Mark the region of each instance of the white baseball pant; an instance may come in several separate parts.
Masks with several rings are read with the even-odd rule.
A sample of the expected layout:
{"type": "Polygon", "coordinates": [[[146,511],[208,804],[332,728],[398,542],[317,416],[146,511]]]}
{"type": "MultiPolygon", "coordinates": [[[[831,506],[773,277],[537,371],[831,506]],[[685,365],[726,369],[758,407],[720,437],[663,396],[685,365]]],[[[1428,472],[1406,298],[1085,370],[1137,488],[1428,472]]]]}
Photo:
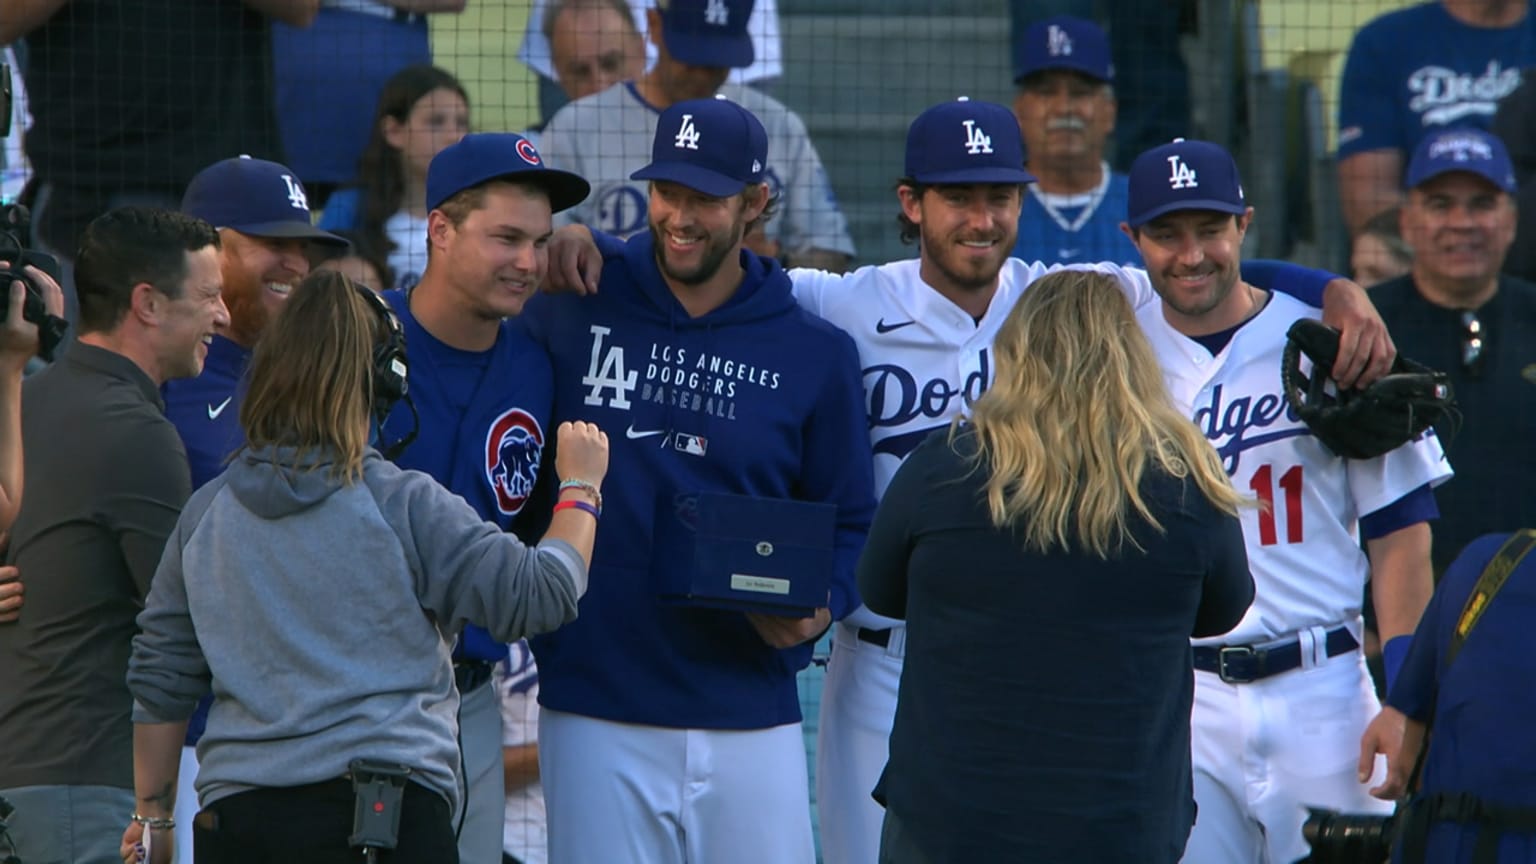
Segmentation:
{"type": "Polygon", "coordinates": [[[1312,665],[1248,684],[1227,684],[1214,673],[1195,671],[1192,748],[1197,818],[1182,860],[1185,864],[1290,864],[1310,854],[1301,831],[1310,806],[1354,813],[1390,814],[1394,805],[1370,797],[1366,790],[1384,777],[1385,761],[1378,757],[1374,775],[1366,785],[1359,782],[1356,773],[1361,735],[1380,708],[1361,652],[1357,650],[1312,665]]]}
{"type": "Polygon", "coordinates": [[[823,861],[827,864],[876,864],[885,812],[870,796],[886,764],[905,649],[906,626],[898,625],[889,630],[889,643],[884,647],[857,639],[858,626],[844,621],[834,626],[833,646],[823,689],[817,748],[816,786],[823,861]]]}
{"type": "Polygon", "coordinates": [[[816,858],[810,818],[806,752],[800,722],[758,730],[688,730],[618,723],[542,708],[539,720],[540,768],[546,803],[550,864],[592,864],[596,862],[644,862],[648,864],[813,864],[816,858]]]}

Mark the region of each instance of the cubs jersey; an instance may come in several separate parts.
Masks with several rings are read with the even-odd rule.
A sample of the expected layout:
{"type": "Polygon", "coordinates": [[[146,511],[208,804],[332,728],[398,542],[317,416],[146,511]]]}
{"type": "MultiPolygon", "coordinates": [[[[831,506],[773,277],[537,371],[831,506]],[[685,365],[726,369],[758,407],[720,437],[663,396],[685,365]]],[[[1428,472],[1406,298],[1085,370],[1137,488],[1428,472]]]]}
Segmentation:
{"type": "MultiPolygon", "coordinates": [[[[553,432],[548,424],[553,404],[552,375],[547,354],[511,322],[503,322],[494,347],[484,352],[463,351],[444,344],[425,330],[410,312],[406,294],[390,290],[382,295],[398,315],[405,333],[410,369],[409,397],[419,419],[413,420],[410,405],[397,404],[383,425],[380,447],[402,439],[416,425],[417,437],[394,461],[403,468],[422,471],[468,502],[482,518],[508,531],[534,491],[545,446],[553,432]]],[[[454,656],[495,662],[506,656],[506,644],[497,642],[480,626],[465,626],[454,656]]]]}
{"type": "Polygon", "coordinates": [[[1244,508],[1241,515],[1257,597],[1242,622],[1231,633],[1196,644],[1260,642],[1311,627],[1358,621],[1369,565],[1360,544],[1359,517],[1383,509],[1422,486],[1441,484],[1453,474],[1433,431],[1379,458],[1347,461],[1330,453],[1288,406],[1282,387],[1281,358],[1289,326],[1300,317],[1317,317],[1317,311],[1284,294],[1273,293],[1264,309],[1238,329],[1226,346],[1213,357],[1206,348],[1175,330],[1164,318],[1161,303],[1141,308],[1139,320],[1161,362],[1172,397],[1216,447],[1237,491],[1254,497],[1262,506],[1244,508]]]}
{"type": "MultiPolygon", "coordinates": [[[[548,166],[578,173],[592,184],[592,192],[583,203],[555,215],[556,226],[578,223],[624,238],[646,230],[648,222],[648,181],[629,180],[630,174],[649,164],[660,111],[643,100],[629,81],[564,106],[551,120],[543,132],[540,149],[548,166]]],[[[854,246],[821,161],[801,119],[782,104],[755,89],[727,84],[718,92],[748,110],[762,122],[768,137],[768,157],[764,175],[772,194],[779,196],[778,214],[765,225],[766,236],[787,251],[815,248],[855,255],[854,246]]]]}

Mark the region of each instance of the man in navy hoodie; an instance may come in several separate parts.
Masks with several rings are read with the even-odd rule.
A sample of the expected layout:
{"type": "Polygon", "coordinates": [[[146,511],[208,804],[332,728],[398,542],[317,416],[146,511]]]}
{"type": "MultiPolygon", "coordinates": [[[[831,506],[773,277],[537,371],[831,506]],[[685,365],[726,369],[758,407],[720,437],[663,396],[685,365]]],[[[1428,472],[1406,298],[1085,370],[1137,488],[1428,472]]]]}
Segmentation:
{"type": "Polygon", "coordinates": [[[555,374],[555,421],[586,419],[614,430],[612,468],[589,592],[576,621],[532,643],[541,671],[541,760],[552,864],[615,861],[789,863],[814,861],[805,754],[795,676],[809,661],[812,641],[858,604],[851,572],[874,510],[872,463],[856,349],[845,333],[799,309],[783,269],[741,248],[742,239],[773,207],[763,173],[768,157],[764,127],[750,112],[724,99],[682,101],[662,113],[653,144],[653,161],[631,178],[650,181],[649,231],[622,243],[600,237],[607,257],[596,296],[541,296],[529,302],[521,321],[549,351],[555,374]],[[659,494],[717,492],[835,504],[837,563],[827,606],[806,619],[682,607],[658,600],[660,574],[686,565],[682,551],[658,545],[653,516],[659,494]]]}

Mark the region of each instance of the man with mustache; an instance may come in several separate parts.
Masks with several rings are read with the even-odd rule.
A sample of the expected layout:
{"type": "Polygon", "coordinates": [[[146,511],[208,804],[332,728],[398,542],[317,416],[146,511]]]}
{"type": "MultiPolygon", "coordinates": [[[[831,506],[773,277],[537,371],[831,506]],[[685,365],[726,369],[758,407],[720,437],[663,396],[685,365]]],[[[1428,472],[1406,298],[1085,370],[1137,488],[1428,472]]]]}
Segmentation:
{"type": "Polygon", "coordinates": [[[1106,139],[1114,131],[1117,107],[1113,89],[1114,73],[1107,36],[1094,22],[1069,16],[1058,16],[1032,24],[1014,46],[1016,95],[1012,106],[1024,137],[1028,172],[1036,178],[1024,195],[1013,256],[1046,264],[1105,261],[1134,265],[1140,262],[1135,249],[1117,227],[1126,205],[1127,176],[1113,172],[1103,157],[1106,139]]]}
{"type": "MultiPolygon", "coordinates": [[[[205,366],[197,377],[169,381],[163,389],[165,412],[185,446],[194,491],[221,473],[227,457],[244,443],[239,423],[240,382],[256,342],[291,290],[310,271],[307,248],[311,243],[345,248],[347,240],[313,227],[305,191],[295,172],[279,163],[243,156],[219,161],[195,174],[183,197],[181,211],[214,225],[220,236],[218,262],[229,323],[210,339],[205,366]]],[[[192,861],[192,821],[197,812],[197,796],[191,792],[197,769],[195,745],[204,727],[211,698],[205,698],[190,721],[181,765],[180,788],[186,793],[178,796],[176,844],[183,862],[192,861]]]]}
{"type": "Polygon", "coordinates": [[[1499,272],[1515,234],[1514,178],[1508,153],[1498,137],[1479,130],[1445,130],[1426,137],[1412,157],[1407,176],[1409,191],[1401,216],[1402,235],[1416,253],[1408,275],[1383,283],[1371,293],[1390,329],[1410,356],[1448,374],[1461,414],[1459,425],[1439,430],[1460,477],[1438,494],[1442,507],[1433,553],[1436,572],[1441,574],[1466,544],[1484,533],[1515,530],[1536,522],[1536,394],[1536,285],[1499,272]]]}

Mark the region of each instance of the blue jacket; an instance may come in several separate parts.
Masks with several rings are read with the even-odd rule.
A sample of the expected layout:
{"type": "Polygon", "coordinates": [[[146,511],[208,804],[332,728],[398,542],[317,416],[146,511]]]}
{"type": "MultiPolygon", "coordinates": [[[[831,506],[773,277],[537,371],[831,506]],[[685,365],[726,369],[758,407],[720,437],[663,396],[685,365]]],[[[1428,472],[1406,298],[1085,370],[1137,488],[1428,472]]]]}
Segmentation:
{"type": "Polygon", "coordinates": [[[541,704],[549,708],[619,722],[678,728],[759,729],[800,720],[795,674],[810,661],[810,644],[779,651],[766,645],[742,613],[677,607],[658,600],[659,574],[679,557],[676,550],[654,547],[654,510],[658,495],[710,491],[831,503],[838,507],[837,564],[830,604],[835,619],[859,606],[852,572],[874,511],[872,463],[856,348],[847,334],[801,310],[793,300],[789,278],[777,264],[743,251],[744,280],[732,298],[713,312],[691,319],[660,276],[649,233],[609,246],[597,296],[539,296],[530,301],[519,320],[550,353],[556,373],[555,418],[595,422],[609,434],[610,464],[592,567],[592,587],[575,622],[532,642],[541,672],[541,704]]]}
{"type": "MultiPolygon", "coordinates": [[[[166,415],[175,427],[186,449],[191,475],[192,487],[195,491],[223,473],[230,456],[245,444],[245,436],[238,419],[245,390],[244,377],[252,351],[220,335],[215,335],[210,344],[202,372],[195,378],[170,380],[162,386],[166,415]]],[[[189,721],[185,744],[195,746],[204,732],[212,696],[207,694],[199,703],[189,721]]]]}
{"type": "Polygon", "coordinates": [[[221,474],[230,456],[244,444],[244,433],[239,424],[240,404],[244,392],[243,377],[252,352],[221,335],[214,335],[202,371],[196,378],[170,380],[162,388],[168,418],[176,428],[187,451],[194,491],[221,474]]]}
{"type": "MultiPolygon", "coordinates": [[[[404,328],[409,369],[409,397],[418,414],[417,437],[394,461],[401,467],[423,471],[460,496],[484,518],[509,531],[532,495],[546,444],[553,432],[549,425],[552,400],[550,364],[546,354],[519,328],[505,321],[493,348],[483,353],[455,349],[434,338],[412,317],[405,293],[390,290],[382,295],[395,311],[404,328]]],[[[478,626],[466,626],[454,657],[497,662],[508,654],[505,644],[493,639],[478,626]]],[[[403,401],[387,417],[378,446],[383,450],[412,429],[410,410],[403,401]]],[[[524,536],[527,543],[538,539],[524,536]]]]}

